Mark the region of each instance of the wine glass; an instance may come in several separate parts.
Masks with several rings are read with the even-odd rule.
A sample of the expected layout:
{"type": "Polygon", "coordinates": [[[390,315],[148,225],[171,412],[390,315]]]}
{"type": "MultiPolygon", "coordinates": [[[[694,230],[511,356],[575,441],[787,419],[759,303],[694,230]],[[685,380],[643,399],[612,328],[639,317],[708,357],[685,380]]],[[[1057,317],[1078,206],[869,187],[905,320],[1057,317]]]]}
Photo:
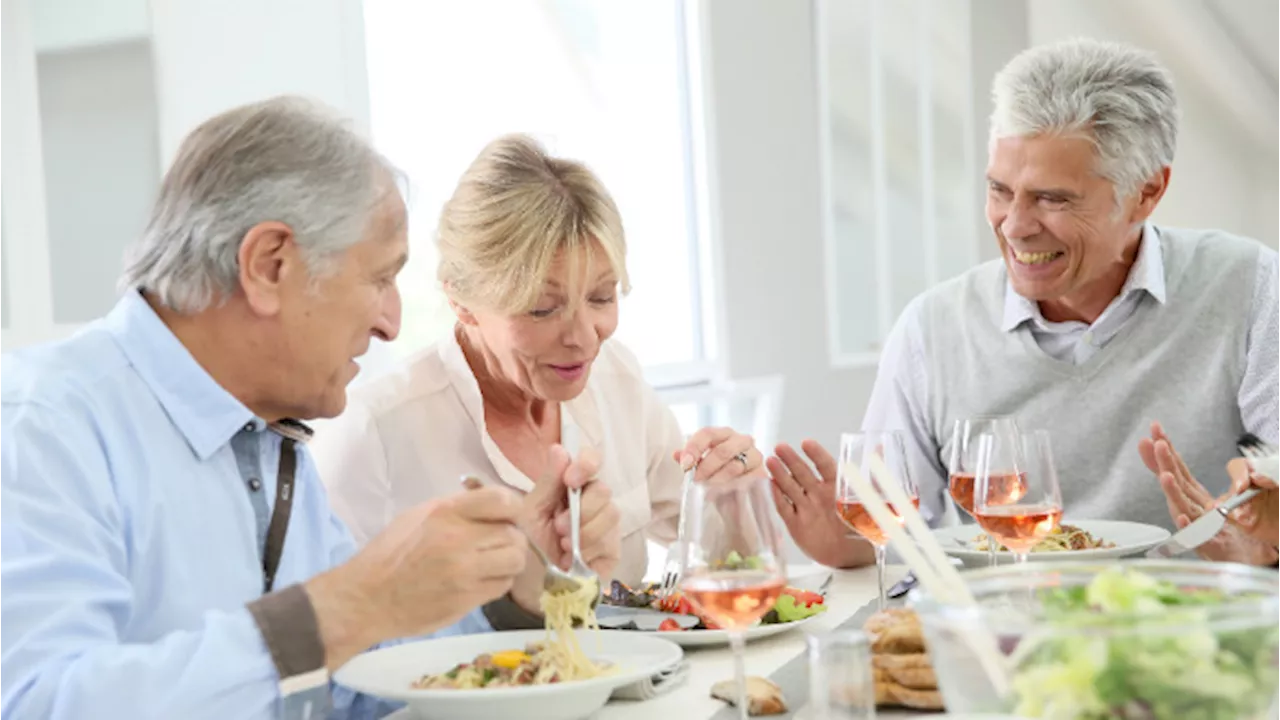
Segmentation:
{"type": "Polygon", "coordinates": [[[1015,442],[999,435],[985,434],[979,437],[978,465],[975,488],[974,515],[980,526],[1012,552],[1017,564],[1025,563],[1032,548],[1058,528],[1063,512],[1060,487],[1053,459],[1048,431],[1038,430],[1023,435],[1015,442]]]}
{"type": "MultiPolygon", "coordinates": [[[[978,461],[978,438],[983,434],[989,434],[1007,439],[1007,447],[1016,447],[1016,442],[1021,433],[1013,416],[991,415],[979,415],[964,419],[959,419],[954,423],[948,461],[949,482],[948,487],[951,498],[969,517],[974,517],[974,501],[975,479],[978,461]]],[[[996,564],[997,541],[988,534],[988,563],[991,567],[996,564]]]]}
{"type": "Polygon", "coordinates": [[[701,617],[727,631],[734,657],[737,704],[740,718],[747,719],[744,660],[745,630],[773,608],[787,581],[779,531],[774,522],[769,477],[745,477],[725,482],[695,482],[690,486],[686,518],[688,522],[681,576],[681,589],[701,617]]]}
{"type": "MultiPolygon", "coordinates": [[[[879,490],[882,483],[889,482],[872,468],[870,460],[873,454],[878,455],[917,510],[919,506],[918,490],[909,475],[905,459],[905,443],[901,432],[893,431],[873,431],[858,433],[844,433],[841,438],[836,490],[837,512],[845,524],[872,544],[875,551],[879,593],[878,606],[881,611],[886,606],[885,567],[888,538],[863,505],[852,485],[850,478],[850,470],[856,466],[867,480],[879,490]]],[[[901,525],[901,514],[885,499],[901,525]]]]}

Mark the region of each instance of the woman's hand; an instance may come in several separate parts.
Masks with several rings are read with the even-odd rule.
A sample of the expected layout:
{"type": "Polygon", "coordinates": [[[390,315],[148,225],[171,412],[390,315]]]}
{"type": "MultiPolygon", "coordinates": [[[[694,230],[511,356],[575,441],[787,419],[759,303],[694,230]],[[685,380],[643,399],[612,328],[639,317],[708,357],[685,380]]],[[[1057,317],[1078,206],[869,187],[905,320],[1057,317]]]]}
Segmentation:
{"type": "MultiPolygon", "coordinates": [[[[584,448],[577,459],[572,459],[563,447],[556,445],[551,448],[551,469],[548,477],[538,483],[523,499],[520,522],[535,543],[562,569],[568,569],[572,561],[572,549],[567,504],[567,489],[582,488],[580,544],[584,561],[600,576],[601,586],[607,588],[620,557],[619,510],[613,501],[609,487],[596,479],[600,457],[592,448],[584,448]]],[[[544,571],[537,559],[530,557],[523,574],[515,581],[511,594],[517,603],[531,612],[538,612],[544,571]]]]}
{"type": "Polygon", "coordinates": [[[726,427],[702,429],[690,437],[685,447],[673,452],[673,457],[685,471],[697,463],[696,479],[701,481],[722,482],[745,476],[761,476],[764,460],[762,453],[756,448],[751,437],[726,427]]]}

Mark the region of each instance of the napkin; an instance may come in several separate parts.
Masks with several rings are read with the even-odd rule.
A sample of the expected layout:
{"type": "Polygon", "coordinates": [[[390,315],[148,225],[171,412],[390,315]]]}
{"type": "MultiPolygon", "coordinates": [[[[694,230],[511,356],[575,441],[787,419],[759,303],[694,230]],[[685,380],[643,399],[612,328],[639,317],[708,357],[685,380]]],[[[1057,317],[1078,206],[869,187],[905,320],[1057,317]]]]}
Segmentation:
{"type": "Polygon", "coordinates": [[[687,660],[681,660],[681,662],[652,676],[614,690],[611,699],[641,701],[652,699],[669,691],[682,684],[689,676],[689,665],[687,660]]]}

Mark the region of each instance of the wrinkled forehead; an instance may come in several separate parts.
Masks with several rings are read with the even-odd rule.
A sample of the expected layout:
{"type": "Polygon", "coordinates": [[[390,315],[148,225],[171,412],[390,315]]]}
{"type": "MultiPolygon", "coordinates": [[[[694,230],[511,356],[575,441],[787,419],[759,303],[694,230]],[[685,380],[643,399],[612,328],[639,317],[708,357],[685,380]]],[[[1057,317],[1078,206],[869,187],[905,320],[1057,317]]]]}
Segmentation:
{"type": "Polygon", "coordinates": [[[1077,133],[1068,135],[1050,134],[993,138],[990,144],[987,171],[988,179],[1012,189],[1061,186],[1077,187],[1081,189],[1102,179],[1098,171],[1099,160],[1095,145],[1089,137],[1077,133]]]}

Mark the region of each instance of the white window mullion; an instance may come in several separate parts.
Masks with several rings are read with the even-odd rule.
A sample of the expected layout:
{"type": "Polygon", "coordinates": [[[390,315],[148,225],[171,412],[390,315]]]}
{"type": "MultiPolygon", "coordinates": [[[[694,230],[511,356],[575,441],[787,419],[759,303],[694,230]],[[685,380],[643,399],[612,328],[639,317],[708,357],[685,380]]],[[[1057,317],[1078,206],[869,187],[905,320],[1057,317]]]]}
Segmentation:
{"type": "Polygon", "coordinates": [[[931,14],[928,7],[931,0],[916,0],[916,14],[918,78],[918,132],[921,184],[922,230],[926,287],[932,287],[940,281],[938,257],[937,202],[935,186],[935,153],[934,142],[932,29],[931,14]]]}
{"type": "Polygon", "coordinates": [[[878,31],[885,16],[884,0],[873,0],[871,4],[870,23],[871,30],[868,46],[870,51],[869,68],[870,74],[871,152],[873,171],[873,187],[875,242],[877,281],[877,311],[881,345],[890,332],[893,320],[892,297],[892,264],[890,254],[891,240],[889,190],[885,123],[886,107],[882,37],[884,33],[878,31]]]}
{"type": "Polygon", "coordinates": [[[4,279],[8,286],[7,295],[11,303],[5,348],[15,347],[34,338],[45,338],[54,331],[53,280],[51,275],[37,75],[30,4],[21,0],[4,0],[0,27],[3,43],[2,81],[4,88],[4,103],[0,109],[4,149],[1,173],[12,181],[4,185],[5,260],[11,266],[4,279]]]}

